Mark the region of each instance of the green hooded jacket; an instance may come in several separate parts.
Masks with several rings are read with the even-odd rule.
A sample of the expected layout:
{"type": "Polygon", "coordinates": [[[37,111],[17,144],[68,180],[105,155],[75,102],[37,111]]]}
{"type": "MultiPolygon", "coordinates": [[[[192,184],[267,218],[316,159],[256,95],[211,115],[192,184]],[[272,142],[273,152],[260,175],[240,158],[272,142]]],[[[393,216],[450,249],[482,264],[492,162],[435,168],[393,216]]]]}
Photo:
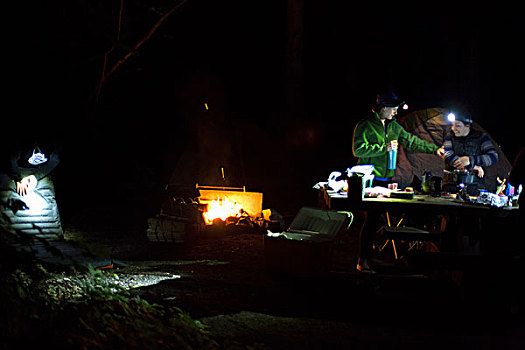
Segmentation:
{"type": "Polygon", "coordinates": [[[436,152],[440,147],[421,139],[416,136],[409,133],[394,119],[385,122],[386,127],[384,127],[378,114],[373,112],[373,115],[358,122],[354,130],[353,137],[353,155],[358,158],[358,164],[370,164],[374,165],[374,173],[375,177],[384,178],[390,178],[394,176],[394,171],[387,168],[388,157],[387,146],[387,142],[398,139],[398,143],[408,150],[415,152],[432,154],[436,152]]]}

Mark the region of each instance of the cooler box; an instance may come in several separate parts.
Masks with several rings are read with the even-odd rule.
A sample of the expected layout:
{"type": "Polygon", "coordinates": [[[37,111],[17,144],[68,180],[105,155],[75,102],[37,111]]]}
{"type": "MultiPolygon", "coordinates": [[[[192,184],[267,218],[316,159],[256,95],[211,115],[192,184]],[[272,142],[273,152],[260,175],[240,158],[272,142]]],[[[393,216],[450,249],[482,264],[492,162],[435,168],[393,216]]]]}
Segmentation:
{"type": "Polygon", "coordinates": [[[347,230],[352,222],[353,216],[351,212],[342,212],[302,207],[287,230],[279,233],[268,232],[264,238],[264,249],[266,261],[266,267],[270,272],[299,274],[306,275],[328,272],[332,264],[334,242],[337,236],[347,230]]]}

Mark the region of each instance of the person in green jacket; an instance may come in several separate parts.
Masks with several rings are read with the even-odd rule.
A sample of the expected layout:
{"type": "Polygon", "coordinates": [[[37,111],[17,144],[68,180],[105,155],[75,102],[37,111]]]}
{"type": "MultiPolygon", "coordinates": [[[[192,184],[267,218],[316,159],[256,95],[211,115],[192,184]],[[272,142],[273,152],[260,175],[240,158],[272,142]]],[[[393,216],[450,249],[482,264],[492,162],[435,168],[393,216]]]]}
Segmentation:
{"type": "MultiPolygon", "coordinates": [[[[360,165],[369,164],[374,165],[374,186],[386,186],[390,183],[395,172],[395,167],[388,168],[388,151],[397,150],[399,144],[411,151],[430,154],[434,153],[443,158],[445,149],[421,139],[405,130],[395,119],[399,106],[403,104],[392,91],[377,95],[376,104],[372,110],[373,114],[357,123],[353,135],[353,153],[358,159],[360,165]]],[[[357,269],[363,272],[375,272],[369,267],[368,262],[372,254],[372,248],[379,220],[379,215],[374,212],[369,214],[364,211],[364,219],[365,223],[360,233],[357,269]]]]}
{"type": "Polygon", "coordinates": [[[353,155],[358,158],[358,164],[369,164],[374,165],[374,185],[384,185],[390,182],[396,170],[388,169],[388,151],[393,150],[397,150],[399,144],[411,151],[430,154],[434,153],[443,158],[444,154],[443,148],[423,140],[418,137],[407,132],[395,119],[399,106],[404,103],[398,100],[397,96],[392,92],[377,94],[376,104],[372,111],[372,115],[358,122],[354,130],[353,137],[353,155]]]}

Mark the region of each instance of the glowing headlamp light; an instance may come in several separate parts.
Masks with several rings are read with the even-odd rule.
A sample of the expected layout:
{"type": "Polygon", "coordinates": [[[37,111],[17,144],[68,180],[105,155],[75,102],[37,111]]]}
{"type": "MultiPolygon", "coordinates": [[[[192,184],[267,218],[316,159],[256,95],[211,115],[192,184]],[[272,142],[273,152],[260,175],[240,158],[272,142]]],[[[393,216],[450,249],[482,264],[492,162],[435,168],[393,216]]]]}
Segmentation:
{"type": "Polygon", "coordinates": [[[48,160],[44,154],[40,152],[37,153],[33,152],[32,156],[28,159],[28,163],[32,165],[39,165],[44,163],[48,160]]]}
{"type": "Polygon", "coordinates": [[[447,117],[448,121],[452,122],[456,120],[455,114],[453,113],[449,113],[447,117]]]}

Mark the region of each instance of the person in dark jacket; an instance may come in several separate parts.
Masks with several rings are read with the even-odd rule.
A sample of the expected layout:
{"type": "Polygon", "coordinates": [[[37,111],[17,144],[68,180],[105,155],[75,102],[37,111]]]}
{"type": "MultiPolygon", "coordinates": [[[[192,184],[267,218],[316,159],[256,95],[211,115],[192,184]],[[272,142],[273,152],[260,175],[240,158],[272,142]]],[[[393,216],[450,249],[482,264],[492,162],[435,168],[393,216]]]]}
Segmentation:
{"type": "MultiPolygon", "coordinates": [[[[444,136],[445,164],[445,169],[449,171],[457,170],[461,170],[475,173],[472,183],[465,183],[465,189],[468,195],[478,195],[480,190],[486,188],[485,181],[485,168],[498,162],[498,153],[496,148],[487,134],[472,127],[473,121],[471,116],[467,111],[463,110],[455,114],[449,114],[448,119],[452,123],[451,130],[444,136]]],[[[478,217],[463,218],[459,223],[458,229],[461,233],[462,241],[462,248],[475,253],[479,252],[483,240],[482,223],[482,218],[478,217]]],[[[453,191],[457,184],[453,184],[451,188],[447,188],[453,191]]]]}
{"type": "Polygon", "coordinates": [[[475,187],[468,191],[475,195],[478,189],[485,189],[484,173],[485,174],[484,168],[498,163],[498,153],[496,148],[487,134],[472,127],[472,118],[467,112],[463,112],[457,115],[449,114],[449,119],[452,124],[450,132],[446,134],[444,140],[445,160],[446,170],[464,170],[475,173],[474,183],[475,187]]]}
{"type": "Polygon", "coordinates": [[[48,141],[38,138],[21,136],[3,147],[0,162],[0,207],[1,213],[0,224],[8,229],[12,229],[46,238],[50,238],[63,235],[62,227],[55,199],[54,185],[50,175],[60,162],[60,145],[55,141],[48,141]]]}

